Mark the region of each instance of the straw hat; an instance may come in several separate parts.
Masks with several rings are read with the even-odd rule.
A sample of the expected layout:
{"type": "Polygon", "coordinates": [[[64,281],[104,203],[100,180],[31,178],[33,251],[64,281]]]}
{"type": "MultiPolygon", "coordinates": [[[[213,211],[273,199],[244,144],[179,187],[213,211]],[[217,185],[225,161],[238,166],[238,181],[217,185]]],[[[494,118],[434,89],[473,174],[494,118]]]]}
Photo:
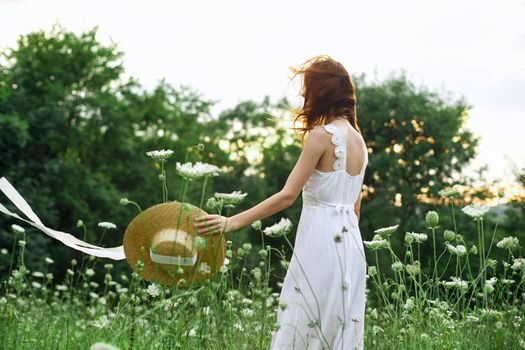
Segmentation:
{"type": "Polygon", "coordinates": [[[185,288],[199,283],[215,274],[224,263],[226,244],[223,235],[199,236],[194,225],[194,218],[207,214],[203,210],[188,203],[181,203],[175,201],[152,206],[135,217],[127,227],[124,237],[124,250],[127,261],[133,270],[137,269],[137,263],[140,258],[144,265],[140,274],[144,279],[185,288]]]}

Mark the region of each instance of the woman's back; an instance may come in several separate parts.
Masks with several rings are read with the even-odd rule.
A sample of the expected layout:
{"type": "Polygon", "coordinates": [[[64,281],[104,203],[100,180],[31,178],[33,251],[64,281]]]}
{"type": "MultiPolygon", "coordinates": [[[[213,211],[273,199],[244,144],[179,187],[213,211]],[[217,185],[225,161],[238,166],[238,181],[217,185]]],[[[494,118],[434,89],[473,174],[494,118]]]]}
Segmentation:
{"type": "Polygon", "coordinates": [[[368,163],[368,154],[366,146],[363,139],[359,133],[352,128],[348,123],[340,124],[333,122],[322,126],[326,132],[330,134],[331,147],[320,160],[316,168],[303,188],[303,200],[311,201],[320,200],[318,201],[338,204],[355,204],[359,197],[363,182],[365,170],[368,163]]]}

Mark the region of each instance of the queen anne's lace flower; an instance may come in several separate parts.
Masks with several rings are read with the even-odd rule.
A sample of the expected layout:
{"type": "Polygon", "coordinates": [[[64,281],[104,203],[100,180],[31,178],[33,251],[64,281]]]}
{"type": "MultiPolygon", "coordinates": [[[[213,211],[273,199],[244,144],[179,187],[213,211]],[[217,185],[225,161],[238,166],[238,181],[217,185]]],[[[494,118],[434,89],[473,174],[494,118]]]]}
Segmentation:
{"type": "Polygon", "coordinates": [[[387,240],[383,239],[378,239],[380,240],[365,241],[363,242],[367,248],[369,248],[373,250],[384,249],[385,249],[389,248],[389,244],[387,240]]]}
{"type": "Polygon", "coordinates": [[[508,250],[515,248],[519,246],[519,241],[517,237],[514,237],[510,236],[504,238],[497,243],[497,247],[504,249],[510,249],[508,250]]]}
{"type": "Polygon", "coordinates": [[[146,155],[156,160],[165,160],[169,158],[173,153],[173,151],[171,150],[167,150],[161,149],[163,150],[157,150],[146,152],[146,155]]]}
{"type": "Polygon", "coordinates": [[[289,219],[285,218],[281,218],[281,220],[277,223],[269,227],[267,227],[263,230],[264,234],[270,237],[279,237],[284,235],[290,232],[292,228],[292,223],[289,219]]]}
{"type": "Polygon", "coordinates": [[[114,223],[108,222],[99,222],[97,226],[105,229],[116,229],[116,225],[114,223]]]}
{"type": "Polygon", "coordinates": [[[479,218],[483,216],[488,212],[490,208],[488,206],[477,204],[472,204],[462,208],[463,212],[469,216],[473,217],[474,218],[479,218]]]}
{"type": "Polygon", "coordinates": [[[92,325],[97,328],[101,329],[104,328],[109,325],[110,322],[107,316],[106,315],[102,315],[100,318],[92,322],[92,325]]]}
{"type": "Polygon", "coordinates": [[[420,243],[424,242],[426,241],[428,237],[427,234],[422,233],[410,232],[406,232],[406,236],[412,237],[415,242],[420,243]]]}
{"type": "Polygon", "coordinates": [[[219,174],[220,170],[217,166],[207,163],[197,162],[193,164],[189,162],[182,164],[178,162],[176,164],[176,169],[179,174],[184,177],[192,179],[195,178],[200,178],[206,176],[215,176],[219,174]]]}
{"type": "Polygon", "coordinates": [[[154,297],[156,297],[160,295],[160,291],[157,285],[155,284],[150,284],[147,289],[147,293],[151,296],[154,297]]]}
{"type": "Polygon", "coordinates": [[[215,198],[222,201],[223,202],[225,206],[234,206],[238,204],[243,201],[247,194],[248,193],[243,193],[240,191],[234,191],[230,193],[215,193],[215,198]]]}
{"type": "Polygon", "coordinates": [[[446,286],[447,287],[453,287],[458,288],[462,290],[466,290],[468,287],[468,282],[461,279],[457,277],[453,276],[451,278],[452,281],[442,281],[442,284],[446,286]]]}
{"type": "Polygon", "coordinates": [[[525,270],[525,258],[516,258],[513,260],[513,264],[511,267],[512,269],[517,271],[518,270],[525,270]]]}
{"type": "Polygon", "coordinates": [[[392,225],[394,226],[384,227],[386,228],[381,228],[374,230],[374,233],[381,235],[383,237],[387,237],[394,233],[397,229],[400,226],[398,225],[392,225]]]}
{"type": "Polygon", "coordinates": [[[464,256],[467,252],[467,250],[465,246],[463,245],[454,246],[447,243],[446,245],[449,252],[452,254],[459,256],[464,256]]]}

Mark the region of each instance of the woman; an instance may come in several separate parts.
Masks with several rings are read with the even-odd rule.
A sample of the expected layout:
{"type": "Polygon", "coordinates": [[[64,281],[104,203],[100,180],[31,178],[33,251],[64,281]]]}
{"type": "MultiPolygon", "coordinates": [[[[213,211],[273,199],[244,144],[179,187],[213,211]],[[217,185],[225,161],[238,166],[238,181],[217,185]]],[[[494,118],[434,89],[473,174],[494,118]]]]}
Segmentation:
{"type": "Polygon", "coordinates": [[[342,65],[328,56],[317,56],[304,63],[294,74],[303,76],[302,95],[304,99],[304,105],[295,119],[302,122],[303,151],[281,191],[273,195],[250,209],[228,218],[218,215],[205,215],[197,218],[196,226],[202,234],[234,231],[291,206],[302,190],[303,207],[297,229],[294,251],[283,284],[280,296],[280,306],[277,313],[278,330],[273,334],[271,349],[363,349],[366,262],[358,222],[360,214],[361,192],[365,169],[368,163],[368,152],[357,123],[355,90],[351,77],[342,65]]]}

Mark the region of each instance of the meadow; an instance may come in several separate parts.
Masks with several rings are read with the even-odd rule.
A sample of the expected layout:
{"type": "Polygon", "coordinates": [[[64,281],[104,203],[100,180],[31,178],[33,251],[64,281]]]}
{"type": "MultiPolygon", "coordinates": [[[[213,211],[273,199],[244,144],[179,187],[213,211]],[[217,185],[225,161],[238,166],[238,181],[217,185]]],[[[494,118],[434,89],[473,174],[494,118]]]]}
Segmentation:
{"type": "MultiPolygon", "coordinates": [[[[179,288],[146,281],[140,275],[141,270],[116,273],[110,260],[84,255],[78,260],[71,260],[64,276],[59,279],[49,272],[55,263],[53,256],[42,256],[43,269],[31,271],[26,267],[24,253],[32,241],[22,226],[13,223],[9,230],[12,240],[12,247],[2,247],[0,254],[9,257],[8,273],[0,281],[0,348],[8,349],[269,349],[272,331],[276,329],[276,311],[287,306],[279,303],[279,286],[284,275],[276,272],[276,266],[286,269],[293,246],[293,223],[285,219],[264,229],[260,221],[252,224],[252,229],[260,234],[260,250],[248,242],[227,240],[226,261],[216,275],[200,284],[187,288],[179,288]],[[279,248],[266,243],[267,237],[281,237],[287,245],[279,248]],[[271,280],[278,280],[276,287],[271,280]]],[[[521,255],[519,238],[511,235],[496,240],[496,227],[486,227],[484,217],[494,208],[472,204],[456,209],[453,199],[460,194],[452,188],[440,191],[440,195],[449,201],[453,226],[447,227],[440,225],[443,218],[433,209],[416,218],[425,224],[426,230],[422,232],[400,232],[398,224],[375,229],[373,239],[363,241],[367,254],[367,300],[364,349],[525,349],[525,259],[521,255]],[[469,220],[472,230],[462,233],[455,221],[460,216],[469,220]],[[392,236],[400,236],[403,242],[401,249],[394,249],[391,243],[392,236]],[[421,246],[429,246],[432,257],[421,256],[421,246]],[[496,258],[495,252],[503,252],[507,259],[496,258]]],[[[247,196],[237,190],[231,193],[217,193],[205,201],[206,185],[218,168],[210,164],[188,163],[177,165],[177,174],[181,180],[181,202],[186,201],[184,188],[191,182],[202,184],[202,194],[197,201],[209,211],[226,215],[247,196]]],[[[168,199],[165,164],[171,154],[164,150],[149,154],[158,166],[163,202],[168,199]]],[[[102,237],[116,227],[112,222],[98,222],[102,237]]],[[[139,204],[125,198],[119,203],[141,211],[139,204]]],[[[344,231],[333,233],[335,246],[346,238],[344,231]]],[[[77,227],[86,231],[86,224],[79,219],[77,227]]]]}

